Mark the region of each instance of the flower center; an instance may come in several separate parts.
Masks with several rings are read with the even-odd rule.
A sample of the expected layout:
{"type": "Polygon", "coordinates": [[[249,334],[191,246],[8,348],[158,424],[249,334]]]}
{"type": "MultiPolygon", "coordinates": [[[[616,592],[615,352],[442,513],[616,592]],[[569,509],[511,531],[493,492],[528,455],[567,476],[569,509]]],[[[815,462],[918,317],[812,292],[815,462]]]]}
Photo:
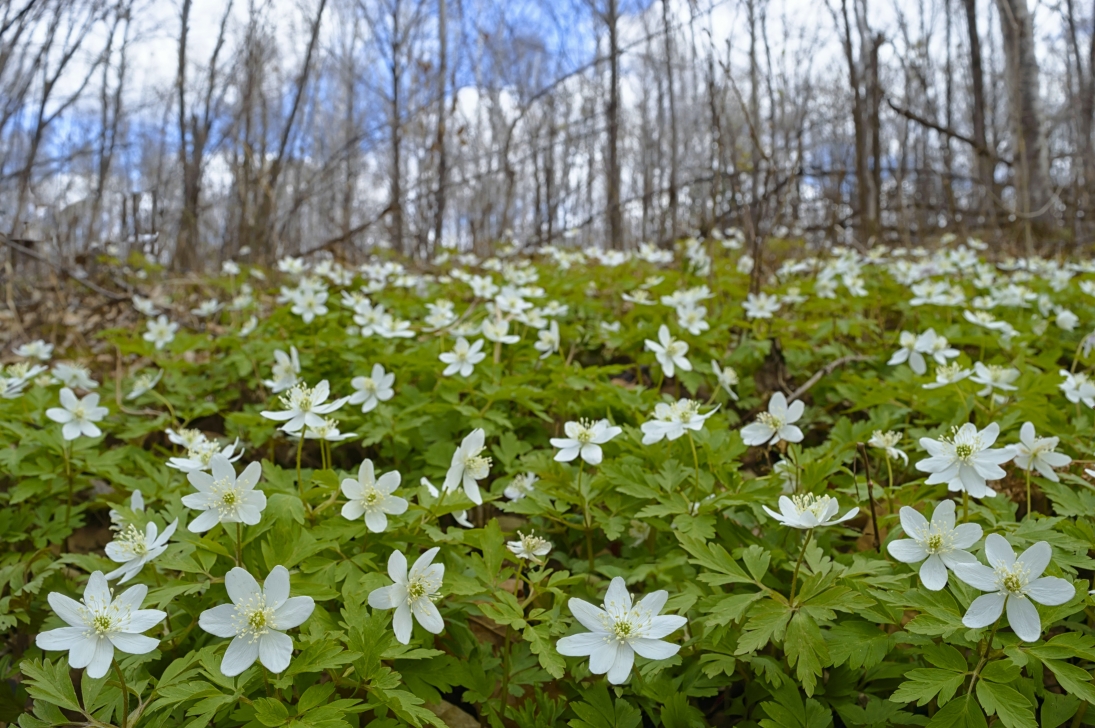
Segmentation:
{"type": "Polygon", "coordinates": [[[407,589],[409,602],[415,602],[427,595],[427,586],[419,579],[414,579],[408,583],[407,589]]]}
{"type": "Polygon", "coordinates": [[[955,453],[957,458],[966,461],[974,452],[973,446],[967,443],[955,444],[955,453]]]}
{"type": "Polygon", "coordinates": [[[680,356],[684,354],[685,350],[683,342],[677,341],[672,341],[666,348],[666,353],[672,358],[680,356]]]}
{"type": "Polygon", "coordinates": [[[998,583],[1003,590],[1016,597],[1024,597],[1026,588],[1028,586],[1030,579],[1029,571],[1018,562],[1009,567],[997,566],[996,570],[998,583]]]}
{"type": "Polygon", "coordinates": [[[82,403],[79,403],[73,408],[72,413],[73,417],[78,420],[82,420],[86,418],[86,409],[82,403]]]}
{"type": "Polygon", "coordinates": [[[493,460],[489,457],[481,456],[482,448],[466,456],[464,463],[465,469],[468,474],[476,480],[484,478],[489,472],[493,460]]]}
{"type": "Polygon", "coordinates": [[[210,490],[215,502],[215,507],[222,518],[228,515],[235,515],[242,500],[242,494],[236,483],[231,479],[225,478],[214,482],[210,490]]]}
{"type": "Polygon", "coordinates": [[[366,377],[362,385],[362,390],[367,392],[374,393],[377,391],[377,386],[373,379],[369,377],[366,377]]]}
{"type": "Polygon", "coordinates": [[[769,412],[762,412],[758,414],[758,422],[774,431],[780,430],[784,425],[784,420],[781,418],[769,412]]]}
{"type": "Polygon", "coordinates": [[[115,539],[122,548],[133,557],[144,556],[148,551],[145,535],[133,525],[129,524],[122,532],[117,535],[115,539]]]}
{"type": "Polygon", "coordinates": [[[251,642],[255,641],[272,630],[276,629],[274,610],[266,605],[265,595],[253,594],[241,603],[235,605],[234,626],[237,636],[251,642]]]}
{"type": "Polygon", "coordinates": [[[374,510],[381,499],[382,495],[373,485],[370,485],[365,487],[361,500],[363,506],[370,511],[374,510]]]}
{"type": "Polygon", "coordinates": [[[804,494],[792,496],[792,501],[799,513],[809,512],[819,519],[820,519],[826,510],[831,499],[828,495],[818,497],[813,494],[804,494]]]}
{"type": "Polygon", "coordinates": [[[633,636],[634,628],[630,621],[625,620],[615,621],[613,628],[613,632],[616,636],[617,640],[623,642],[627,641],[629,637],[633,636]]]}
{"type": "Polygon", "coordinates": [[[588,444],[593,438],[592,425],[594,424],[588,420],[581,420],[578,424],[578,431],[574,439],[583,444],[588,444]]]}
{"type": "Polygon", "coordinates": [[[924,547],[930,554],[936,554],[944,550],[946,545],[946,540],[942,534],[938,532],[933,532],[924,540],[924,547]]]}
{"type": "Polygon", "coordinates": [[[113,631],[115,626],[113,618],[107,614],[97,614],[93,616],[90,627],[100,636],[108,634],[113,631]]]}

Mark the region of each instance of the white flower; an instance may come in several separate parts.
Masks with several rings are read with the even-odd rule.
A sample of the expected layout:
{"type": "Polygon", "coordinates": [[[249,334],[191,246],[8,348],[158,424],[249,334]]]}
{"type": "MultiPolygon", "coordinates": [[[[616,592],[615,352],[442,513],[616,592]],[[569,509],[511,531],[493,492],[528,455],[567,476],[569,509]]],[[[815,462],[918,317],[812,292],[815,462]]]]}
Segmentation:
{"type": "Polygon", "coordinates": [[[935,389],[952,384],[956,383],[968,377],[973,373],[972,370],[966,369],[956,362],[951,364],[937,366],[935,372],[936,380],[935,382],[922,385],[924,389],[935,389]]]}
{"type": "Polygon", "coordinates": [[[39,648],[45,650],[67,651],[70,668],[87,668],[86,673],[89,678],[101,678],[107,673],[113,660],[115,648],[129,654],[145,654],[157,648],[159,640],[139,634],[157,625],[167,614],[161,610],[139,609],[149,589],[143,585],[132,586],[115,599],[102,572],[96,571],[90,575],[81,603],[56,592],[48,594],[48,601],[55,613],[69,626],[38,633],[35,642],[39,648]]]}
{"type": "Polygon", "coordinates": [[[1065,370],[1060,370],[1060,375],[1065,377],[1065,381],[1058,385],[1059,389],[1063,392],[1069,401],[1075,403],[1082,402],[1089,407],[1095,408],[1095,384],[1083,373],[1071,373],[1065,370]]]}
{"type": "Polygon", "coordinates": [[[958,564],[976,562],[975,557],[966,550],[979,541],[982,535],[982,527],[971,522],[955,526],[955,501],[944,500],[935,507],[930,524],[919,512],[908,506],[902,507],[899,514],[902,527],[908,538],[891,541],[887,547],[890,554],[900,562],[910,564],[923,562],[918,573],[925,587],[933,591],[939,591],[948,583],[948,568],[954,570],[958,564]]]}
{"type": "Polygon", "coordinates": [[[668,403],[662,402],[655,405],[654,419],[642,424],[640,428],[644,435],[641,443],[648,445],[658,442],[665,438],[672,441],[684,435],[686,431],[698,431],[703,428],[705,420],[718,410],[718,406],[708,412],[700,414],[699,409],[703,403],[682,397],[678,402],[668,403]]]}
{"type": "MultiPolygon", "coordinates": [[[[322,426],[307,426],[304,431],[303,436],[306,439],[312,439],[323,440],[329,442],[339,442],[357,436],[357,433],[341,433],[339,427],[339,420],[332,418],[324,418],[322,426]]],[[[299,438],[301,433],[292,434],[290,437],[299,438]]]]}
{"type": "Polygon", "coordinates": [[[202,302],[197,308],[191,309],[190,313],[197,317],[203,318],[211,316],[221,310],[221,304],[216,298],[202,302]]]}
{"type": "Polygon", "coordinates": [[[261,476],[261,464],[253,461],[237,476],[234,468],[227,458],[218,453],[211,458],[212,475],[199,471],[188,472],[188,481],[200,492],[184,495],[181,502],[188,507],[203,512],[188,524],[188,530],[195,533],[207,531],[218,523],[241,523],[249,525],[257,524],[266,505],[266,495],[260,490],[256,490],[255,486],[261,476]]]}
{"type": "Polygon", "coordinates": [[[482,361],[486,355],[482,353],[483,343],[482,339],[477,340],[469,346],[467,339],[462,336],[457,338],[452,352],[446,352],[439,355],[440,360],[447,365],[442,374],[448,376],[458,373],[463,377],[471,376],[475,365],[482,361]]]}
{"type": "Polygon", "coordinates": [[[1011,446],[1014,456],[1014,461],[1017,466],[1024,470],[1036,469],[1043,477],[1055,482],[1059,482],[1059,478],[1053,469],[1068,466],[1072,461],[1071,457],[1066,454],[1054,451],[1059,442],[1059,437],[1036,437],[1033,423],[1025,422],[1020,429],[1020,442],[1011,446]]]}
{"type": "MultiPolygon", "coordinates": [[[[143,496],[140,490],[134,490],[131,495],[130,504],[130,510],[136,512],[145,511],[145,506],[143,496]]],[[[111,522],[111,530],[119,530],[123,529],[125,524],[121,513],[115,509],[111,509],[108,514],[111,522]]]]}
{"type": "Polygon", "coordinates": [[[63,424],[62,431],[63,438],[67,441],[75,440],[81,436],[98,437],[103,433],[95,423],[101,421],[109,412],[108,408],[99,406],[99,393],[91,393],[78,400],[71,388],[65,387],[60,390],[60,402],[62,407],[49,408],[45,413],[50,420],[63,424]]]}
{"type": "Polygon", "coordinates": [[[552,320],[548,328],[538,332],[538,341],[534,343],[534,348],[542,353],[540,358],[545,359],[559,350],[560,342],[560,333],[557,321],[552,320]]]}
{"type": "Polygon", "coordinates": [[[178,523],[176,518],[161,534],[157,535],[158,528],[155,523],[149,521],[143,533],[132,524],[117,533],[114,538],[105,548],[106,555],[112,560],[123,565],[105,576],[109,580],[122,576],[119,584],[124,583],[138,574],[146,563],[157,557],[167,549],[167,543],[175,531],[178,523]]]}
{"type": "Polygon", "coordinates": [[[827,495],[817,496],[808,493],[803,495],[781,496],[778,502],[781,513],[777,513],[765,506],[761,506],[770,516],[785,526],[805,530],[841,523],[858,515],[859,507],[854,507],[843,516],[835,520],[830,520],[837,514],[839,507],[837,500],[827,495]]]}
{"type": "Polygon", "coordinates": [[[1055,324],[1061,329],[1067,331],[1071,331],[1075,329],[1079,323],[1079,319],[1076,314],[1066,309],[1058,307],[1055,314],[1055,324]]]}
{"type": "Polygon", "coordinates": [[[146,322],[147,330],[142,336],[144,340],[153,344],[156,350],[162,350],[164,346],[173,341],[178,328],[178,324],[170,321],[166,315],[161,314],[157,319],[151,319],[146,322]]]}
{"type": "Polygon", "coordinates": [[[645,543],[648,539],[652,529],[648,523],[638,520],[632,519],[629,525],[628,535],[631,540],[631,547],[637,547],[645,543]]]}
{"type": "MultiPolygon", "coordinates": [[[[958,358],[960,351],[950,346],[946,338],[937,334],[933,329],[929,329],[917,337],[916,350],[930,356],[940,365],[946,364],[948,359],[958,358]]],[[[924,370],[920,370],[917,374],[922,374],[924,370]]]]}
{"type": "Polygon", "coordinates": [[[79,364],[62,362],[53,366],[52,373],[55,378],[67,387],[74,389],[92,390],[98,387],[98,383],[91,379],[89,370],[85,367],[79,364]]]}
{"type": "Polygon", "coordinates": [[[518,531],[519,540],[507,542],[507,547],[517,558],[522,559],[530,560],[536,563],[541,563],[541,557],[545,556],[552,550],[552,543],[533,534],[525,535],[518,531]]]}
{"type": "Polygon", "coordinates": [[[1021,373],[1017,368],[997,365],[986,365],[978,361],[974,366],[974,373],[969,380],[985,386],[976,393],[980,396],[987,396],[996,390],[1007,391],[1013,391],[1017,389],[1012,383],[1017,380],[1021,373]]]}
{"type": "Polygon", "coordinates": [[[1065,579],[1041,576],[1052,557],[1052,549],[1046,541],[1040,541],[1032,545],[1017,558],[1011,545],[1000,534],[990,534],[985,541],[985,553],[989,566],[980,563],[960,564],[954,569],[956,576],[969,585],[986,593],[973,600],[963,619],[963,624],[970,628],[982,628],[994,624],[1001,616],[1006,605],[1008,622],[1017,636],[1026,643],[1040,639],[1042,628],[1039,614],[1032,602],[1053,606],[1067,603],[1075,594],[1076,588],[1065,579]]]}
{"type": "Polygon", "coordinates": [[[221,662],[220,671],[229,678],[238,675],[259,660],[264,667],[275,673],[281,673],[290,665],[294,641],[284,631],[298,626],[309,618],[315,607],[313,598],[305,596],[290,597],[289,571],[279,564],[273,568],[261,588],[249,571],[236,566],[225,575],[225,585],[231,602],[203,611],[199,618],[199,626],[205,631],[217,637],[232,638],[221,662]]]}
{"type": "Polygon", "coordinates": [[[733,387],[737,386],[739,382],[739,377],[735,369],[729,366],[722,368],[717,361],[712,360],[711,365],[714,373],[720,386],[724,388],[732,399],[738,401],[738,395],[733,391],[733,387]]]}
{"type": "Polygon", "coordinates": [[[359,376],[352,379],[351,384],[355,390],[348,400],[348,404],[361,404],[363,414],[375,409],[379,402],[390,400],[395,395],[392,386],[395,378],[393,373],[386,373],[384,367],[380,364],[374,364],[370,376],[359,376]]]}
{"type": "Polygon", "coordinates": [[[490,457],[480,455],[485,448],[485,432],[481,428],[473,431],[463,439],[461,444],[454,453],[442,487],[445,492],[451,492],[461,485],[470,500],[477,505],[482,505],[482,497],[479,490],[478,481],[488,476],[492,461],[490,457]]]}
{"type": "Polygon", "coordinates": [[[490,319],[483,322],[482,327],[482,333],[484,337],[490,341],[507,344],[513,344],[520,341],[520,337],[514,334],[509,334],[509,323],[508,319],[490,319]]]}
{"type": "Polygon", "coordinates": [[[746,300],[743,304],[747,319],[769,319],[773,317],[774,313],[778,311],[781,305],[780,297],[761,292],[758,294],[749,293],[746,300]]]}
{"type": "MultiPolygon", "coordinates": [[[[215,441],[207,440],[204,435],[199,432],[201,439],[194,442],[189,446],[185,457],[170,457],[167,463],[168,467],[176,469],[188,474],[191,472],[208,470],[211,466],[211,460],[216,454],[224,457],[230,462],[235,462],[241,458],[243,453],[243,447],[238,453],[234,452],[239,444],[238,440],[222,447],[215,441]]],[[[192,430],[182,432],[197,432],[192,430]]]]}
{"type": "Polygon", "coordinates": [[[151,299],[143,297],[139,295],[133,295],[132,300],[134,307],[138,312],[150,317],[157,315],[159,311],[155,304],[151,299]]]}
{"type": "Polygon", "coordinates": [[[322,415],[330,414],[345,404],[348,398],[342,398],[326,404],[330,391],[328,380],[322,380],[313,388],[309,388],[303,383],[295,384],[280,400],[285,409],[281,411],[262,411],[261,414],[268,419],[285,422],[280,429],[288,433],[299,433],[305,426],[320,427],[325,423],[322,415]]]}
{"type": "Polygon", "coordinates": [[[894,431],[884,431],[876,430],[868,442],[869,446],[885,450],[887,457],[892,460],[900,459],[907,464],[908,460],[907,454],[896,446],[898,442],[902,439],[902,433],[894,431]]]}
{"type": "Polygon", "coordinates": [[[525,497],[535,490],[534,484],[537,482],[538,478],[534,473],[520,473],[515,475],[505,489],[503,495],[511,501],[516,501],[525,497]]]}
{"type": "Polygon", "coordinates": [[[395,471],[382,474],[378,479],[374,475],[374,468],[371,460],[365,459],[360,465],[357,479],[344,479],[341,484],[341,491],[349,500],[343,507],[341,512],[343,517],[349,520],[357,520],[363,516],[368,530],[374,533],[384,532],[387,526],[387,514],[398,515],[405,513],[408,508],[408,500],[391,494],[400,486],[401,474],[395,471]]]}
{"type": "Polygon", "coordinates": [[[253,315],[244,323],[239,332],[240,337],[246,337],[255,330],[258,324],[258,320],[256,316],[253,315]]]}
{"type": "Polygon", "coordinates": [[[1012,451],[1008,448],[990,449],[999,436],[999,425],[993,422],[981,431],[972,423],[965,423],[959,428],[954,428],[950,438],[945,437],[935,440],[926,437],[920,438],[920,445],[931,456],[914,464],[917,469],[930,474],[926,481],[928,485],[946,483],[951,492],[965,491],[975,498],[993,497],[997,493],[986,485],[987,479],[998,480],[1007,474],[999,466],[1012,458],[1012,451]]]}
{"type": "Polygon", "coordinates": [[[589,669],[594,674],[606,674],[610,683],[621,684],[627,680],[632,670],[635,654],[654,660],[663,660],[676,655],[680,647],[662,639],[683,626],[687,621],[685,617],[673,615],[659,616],[669,596],[665,590],[658,590],[647,595],[636,604],[628,592],[623,578],[616,576],[610,582],[602,609],[581,599],[571,598],[568,602],[568,607],[579,623],[590,632],[562,637],[557,643],[557,651],[564,656],[590,657],[589,669]]]}
{"type": "Polygon", "coordinates": [[[698,306],[688,305],[679,307],[677,310],[679,325],[693,335],[698,336],[711,328],[706,320],[707,310],[705,306],[698,306]]]}
{"type": "Polygon", "coordinates": [[[165,432],[170,442],[185,448],[189,449],[206,442],[207,439],[204,433],[196,429],[181,428],[177,431],[169,428],[165,432]]]}
{"type": "Polygon", "coordinates": [[[645,349],[654,352],[656,360],[662,367],[666,377],[674,378],[676,368],[686,371],[692,371],[692,365],[685,356],[689,349],[689,345],[683,341],[675,339],[671,336],[668,326],[662,324],[658,330],[659,343],[649,339],[645,340],[645,349]]]}
{"type": "Polygon", "coordinates": [[[301,370],[298,353],[294,346],[290,346],[288,354],[281,350],[274,350],[275,363],[272,368],[272,379],[264,380],[263,384],[276,394],[291,388],[298,383],[301,370]]]}
{"type": "Polygon", "coordinates": [[[923,375],[926,371],[926,364],[923,354],[918,348],[919,338],[913,333],[906,331],[902,331],[899,338],[900,347],[891,357],[887,363],[892,367],[907,362],[916,374],[923,375]]]}
{"type": "Polygon", "coordinates": [[[444,629],[444,622],[433,600],[441,587],[444,574],[444,564],[431,564],[439,550],[438,546],[423,553],[416,561],[408,574],[406,557],[398,550],[393,551],[388,560],[388,575],[395,584],[373,590],[368,597],[368,604],[375,609],[396,609],[393,619],[393,630],[398,641],[405,645],[409,643],[413,626],[412,615],[425,629],[433,634],[440,634],[444,629]]]}
{"type": "Polygon", "coordinates": [[[601,463],[603,455],[601,445],[608,442],[622,432],[622,428],[612,425],[606,418],[594,422],[589,420],[569,421],[564,426],[565,438],[550,438],[551,446],[561,449],[553,459],[559,462],[569,462],[581,456],[582,460],[591,465],[597,465],[601,463]]]}
{"type": "Polygon", "coordinates": [[[19,346],[13,352],[18,356],[28,358],[36,358],[42,361],[47,362],[51,359],[54,348],[53,344],[46,343],[42,338],[19,346]]]}
{"type": "Polygon", "coordinates": [[[788,405],[785,395],[777,391],[770,399],[767,412],[759,413],[756,421],[741,429],[742,441],[747,445],[772,445],[782,440],[791,443],[802,442],[804,435],[800,428],[794,425],[801,417],[804,411],[804,403],[798,399],[788,405]]]}
{"type": "Polygon", "coordinates": [[[132,390],[126,395],[126,400],[133,400],[152,390],[161,379],[163,375],[163,370],[154,370],[151,372],[144,372],[135,377],[132,390]]]}

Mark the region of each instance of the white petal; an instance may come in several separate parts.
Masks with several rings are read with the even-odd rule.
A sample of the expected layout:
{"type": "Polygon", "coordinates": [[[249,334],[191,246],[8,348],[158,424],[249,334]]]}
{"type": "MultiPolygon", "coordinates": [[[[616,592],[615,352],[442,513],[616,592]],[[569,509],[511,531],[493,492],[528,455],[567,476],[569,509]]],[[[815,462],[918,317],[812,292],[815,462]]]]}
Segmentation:
{"type": "Polygon", "coordinates": [[[248,668],[258,659],[259,651],[258,642],[245,638],[235,637],[229,645],[222,660],[220,668],[223,675],[230,677],[238,675],[248,668]]]}
{"type": "MultiPolygon", "coordinates": [[[[900,509],[899,514],[901,525],[906,535],[910,537],[914,537],[922,531],[926,530],[928,526],[928,522],[923,515],[909,506],[905,506],[900,509]]],[[[942,504],[936,508],[937,513],[941,507],[942,509],[942,504]]]]}
{"type": "Polygon", "coordinates": [[[230,598],[235,605],[248,600],[262,595],[262,590],[258,583],[248,571],[240,567],[234,567],[225,575],[225,585],[230,598]]]}
{"type": "Polygon", "coordinates": [[[440,634],[444,629],[444,623],[439,611],[434,603],[427,599],[420,599],[416,601],[413,612],[419,623],[428,631],[434,634],[440,634]]]}
{"type": "Polygon", "coordinates": [[[616,658],[612,666],[607,673],[608,681],[612,684],[621,684],[627,681],[633,666],[634,660],[634,652],[630,646],[626,643],[620,643],[616,654],[616,658]]]}
{"type": "Polygon", "coordinates": [[[945,587],[948,579],[948,571],[942,559],[937,554],[933,554],[925,560],[920,569],[920,577],[925,587],[932,591],[940,591],[945,587]]]}
{"type": "Polygon", "coordinates": [[[1029,599],[1012,596],[1007,599],[1007,612],[1009,625],[1018,637],[1025,642],[1035,642],[1041,637],[1041,626],[1040,617],[1037,610],[1029,599]]]}
{"type": "Polygon", "coordinates": [[[635,652],[644,658],[658,660],[666,659],[676,654],[681,647],[659,639],[639,638],[631,641],[630,645],[635,652]]]}
{"type": "Polygon", "coordinates": [[[50,592],[47,599],[57,616],[73,627],[85,628],[86,624],[81,614],[82,605],[75,600],[65,595],[55,592],[50,592]]]}
{"type": "Polygon", "coordinates": [[[258,639],[258,652],[261,663],[269,670],[275,673],[280,673],[288,667],[292,656],[293,644],[292,638],[280,631],[271,630],[258,639]]]}
{"type": "Polygon", "coordinates": [[[275,611],[274,616],[277,629],[282,630],[293,628],[298,626],[308,619],[313,612],[315,607],[314,601],[311,597],[301,596],[286,599],[275,611]]]}
{"type": "MultiPolygon", "coordinates": [[[[94,654],[90,662],[87,666],[86,673],[90,678],[99,678],[104,676],[109,671],[114,655],[114,646],[107,638],[100,638],[95,641],[95,649],[94,654]]],[[[70,665],[71,663],[71,651],[70,653],[70,665]]]]}
{"type": "Polygon", "coordinates": [[[407,563],[406,558],[401,551],[395,549],[389,557],[387,568],[389,577],[395,582],[399,584],[406,584],[407,580],[407,563]]]}
{"type": "Polygon", "coordinates": [[[265,580],[263,589],[266,600],[267,606],[276,609],[288,598],[290,585],[289,584],[289,574],[287,569],[283,566],[277,565],[271,571],[265,580]]]}
{"type": "Polygon", "coordinates": [[[917,563],[924,560],[928,557],[927,551],[918,543],[911,539],[899,539],[889,543],[887,549],[892,556],[899,561],[905,563],[917,563]]]}
{"type": "Polygon", "coordinates": [[[139,634],[120,632],[110,634],[109,640],[118,650],[130,654],[145,654],[155,649],[159,646],[160,640],[139,634]]]}
{"type": "Polygon", "coordinates": [[[603,674],[609,671],[616,661],[618,650],[621,644],[617,640],[612,640],[603,645],[600,649],[595,650],[590,653],[590,671],[594,674],[603,674]]]}
{"type": "Polygon", "coordinates": [[[961,581],[979,590],[991,592],[997,589],[995,574],[993,569],[978,562],[953,564],[952,568],[961,581]]]}
{"type": "Polygon", "coordinates": [[[981,628],[993,624],[1000,616],[1003,610],[1005,599],[1004,594],[997,592],[996,593],[984,594],[975,599],[971,604],[962,621],[965,626],[971,628],[981,628]]]}
{"type": "Polygon", "coordinates": [[[1076,590],[1073,584],[1064,579],[1056,577],[1041,577],[1030,583],[1026,590],[1026,595],[1038,603],[1049,606],[1054,606],[1066,603],[1074,597],[1076,590]]]}
{"type": "Polygon", "coordinates": [[[593,631],[601,631],[605,628],[603,621],[607,616],[603,610],[579,598],[572,598],[568,600],[568,606],[571,612],[579,622],[587,629],[593,631]]]}
{"type": "Polygon", "coordinates": [[[651,638],[658,639],[665,637],[684,626],[687,621],[686,617],[675,615],[654,616],[647,627],[643,632],[644,636],[651,638]]]}
{"type": "Polygon", "coordinates": [[[1015,561],[1015,556],[1014,551],[1011,546],[1003,536],[994,533],[989,535],[986,539],[985,544],[985,554],[989,565],[995,568],[999,563],[1007,567],[1011,567],[1015,561]]]}
{"type": "Polygon", "coordinates": [[[556,644],[556,648],[559,654],[566,656],[588,656],[605,645],[607,637],[606,633],[587,632],[561,638],[556,644]]]}
{"type": "Polygon", "coordinates": [[[1044,541],[1039,541],[1028,548],[1017,559],[1028,571],[1030,577],[1036,577],[1040,576],[1048,565],[1052,557],[1052,550],[1049,544],[1044,541]]]}
{"type": "Polygon", "coordinates": [[[983,532],[982,528],[979,524],[973,523],[966,523],[958,525],[953,531],[953,548],[960,549],[967,549],[980,540],[983,532]]]}
{"type": "Polygon", "coordinates": [[[84,628],[75,627],[64,627],[42,632],[36,636],[35,643],[41,649],[46,650],[67,651],[73,649],[80,642],[87,641],[84,628]]]}
{"type": "Polygon", "coordinates": [[[236,611],[233,604],[222,604],[202,612],[199,617],[199,626],[205,631],[218,637],[226,638],[236,636],[234,621],[236,611]]]}
{"type": "Polygon", "coordinates": [[[393,629],[398,642],[405,645],[408,644],[410,639],[413,628],[413,621],[410,608],[405,601],[398,605],[393,617],[393,629]]]}

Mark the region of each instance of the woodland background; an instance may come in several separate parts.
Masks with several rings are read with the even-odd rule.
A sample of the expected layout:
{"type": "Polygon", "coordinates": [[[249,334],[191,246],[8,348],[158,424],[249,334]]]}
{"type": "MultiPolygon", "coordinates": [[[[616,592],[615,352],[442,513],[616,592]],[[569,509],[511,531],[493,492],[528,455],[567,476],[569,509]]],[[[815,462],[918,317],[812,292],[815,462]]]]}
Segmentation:
{"type": "Polygon", "coordinates": [[[0,0],[0,240],[10,248],[7,277],[28,259],[17,247],[54,261],[80,261],[94,250],[141,251],[178,270],[208,269],[229,258],[259,262],[326,248],[351,259],[382,247],[425,258],[444,245],[486,254],[498,240],[627,248],[737,227],[754,246],[765,240],[913,245],[939,233],[976,234],[1030,251],[1085,246],[1095,234],[1095,46],[1092,42],[1095,4],[1061,0],[151,0],[0,0]]]}

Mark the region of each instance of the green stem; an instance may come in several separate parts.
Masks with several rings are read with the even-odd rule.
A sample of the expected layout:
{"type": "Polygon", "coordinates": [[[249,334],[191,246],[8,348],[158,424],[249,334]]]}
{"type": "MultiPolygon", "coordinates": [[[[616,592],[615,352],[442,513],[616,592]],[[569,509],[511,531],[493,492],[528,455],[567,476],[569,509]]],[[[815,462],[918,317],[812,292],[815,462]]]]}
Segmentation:
{"type": "Polygon", "coordinates": [[[972,675],[971,681],[967,693],[967,697],[972,694],[980,672],[984,665],[992,648],[992,642],[1003,614],[1006,607],[1008,597],[1005,595],[1005,601],[1002,607],[1001,613],[994,624],[986,642],[980,653],[980,659],[972,675]]]}
{"type": "Polygon", "coordinates": [[[796,593],[797,581],[800,568],[808,545],[812,536],[812,529],[808,529],[801,549],[793,572],[789,603],[793,606],[796,593]]]}
{"type": "Polygon", "coordinates": [[[302,470],[301,466],[302,452],[304,440],[304,431],[302,428],[300,434],[296,456],[296,465],[298,480],[298,487],[301,500],[305,502],[304,486],[302,478],[302,470]]]}
{"type": "Polygon", "coordinates": [[[968,522],[969,518],[969,495],[967,490],[963,490],[963,523],[968,522]]]}
{"type": "Polygon", "coordinates": [[[700,468],[698,460],[698,456],[696,446],[690,430],[688,434],[689,439],[693,456],[696,475],[695,486],[695,491],[691,500],[694,504],[699,496],[701,487],[700,482],[700,468]]]}
{"type": "Polygon", "coordinates": [[[124,676],[116,659],[112,663],[113,668],[120,682],[122,691],[122,714],[120,717],[120,728],[128,728],[129,708],[129,694],[127,685],[124,676]]]}
{"type": "Polygon", "coordinates": [[[65,527],[69,527],[72,506],[73,494],[73,479],[71,469],[71,460],[70,451],[71,443],[66,441],[62,447],[64,459],[67,484],[67,497],[65,517],[65,527]]]}
{"type": "Polygon", "coordinates": [[[239,522],[236,523],[236,565],[242,568],[243,564],[242,559],[242,524],[239,522]]]}
{"type": "Polygon", "coordinates": [[[583,517],[589,570],[589,574],[592,579],[595,569],[595,563],[589,506],[589,499],[587,494],[583,491],[581,482],[582,478],[583,465],[583,461],[579,458],[577,478],[577,489],[583,500],[583,517]]]}
{"type": "Polygon", "coordinates": [[[149,391],[166,406],[173,422],[178,423],[179,421],[172,405],[166,398],[154,389],[149,391]]]}

